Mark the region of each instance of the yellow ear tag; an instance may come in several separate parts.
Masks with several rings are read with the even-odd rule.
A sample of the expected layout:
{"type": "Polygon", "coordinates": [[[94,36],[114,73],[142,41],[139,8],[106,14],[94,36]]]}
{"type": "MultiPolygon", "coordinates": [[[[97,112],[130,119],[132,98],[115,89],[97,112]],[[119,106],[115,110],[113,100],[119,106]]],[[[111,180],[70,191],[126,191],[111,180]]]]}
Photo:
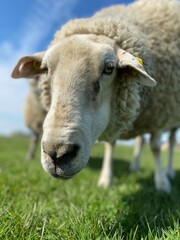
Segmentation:
{"type": "Polygon", "coordinates": [[[37,61],[34,61],[33,64],[34,69],[39,70],[40,68],[41,63],[37,61]]]}
{"type": "Polygon", "coordinates": [[[143,60],[141,58],[137,57],[136,58],[141,65],[143,65],[143,60]]]}
{"type": "MultiPolygon", "coordinates": [[[[143,66],[143,60],[141,58],[137,57],[135,57],[142,66],[143,66]]],[[[135,76],[139,73],[135,70],[132,70],[132,75],[135,76]]]]}

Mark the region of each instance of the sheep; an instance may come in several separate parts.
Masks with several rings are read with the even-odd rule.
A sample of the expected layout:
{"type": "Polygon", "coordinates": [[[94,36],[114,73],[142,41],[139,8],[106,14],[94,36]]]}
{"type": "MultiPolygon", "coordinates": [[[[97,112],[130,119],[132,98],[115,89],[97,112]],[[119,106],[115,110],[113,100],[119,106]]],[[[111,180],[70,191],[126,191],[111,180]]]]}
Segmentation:
{"type": "Polygon", "coordinates": [[[54,39],[46,51],[23,57],[19,60],[12,73],[13,78],[31,77],[41,74],[45,74],[50,87],[50,97],[51,101],[47,115],[43,125],[43,134],[41,144],[41,160],[43,168],[55,178],[69,179],[79,172],[87,164],[92,146],[97,139],[107,141],[111,148],[113,142],[117,139],[129,139],[149,132],[152,136],[150,144],[155,160],[155,185],[157,190],[171,192],[170,182],[162,168],[161,163],[159,142],[161,133],[179,125],[180,119],[180,114],[177,110],[180,102],[180,96],[179,92],[180,84],[180,3],[174,0],[154,0],[150,1],[140,0],[126,6],[119,8],[119,14],[116,6],[89,18],[71,20],[56,32],[54,39]]]}
{"type": "MultiPolygon", "coordinates": [[[[106,187],[110,186],[111,184],[113,174],[112,169],[112,162],[113,150],[115,145],[115,141],[113,144],[106,142],[104,144],[104,152],[103,165],[101,171],[101,172],[98,183],[99,186],[106,187]]],[[[141,155],[145,142],[145,137],[140,135],[135,138],[134,152],[133,156],[133,160],[130,166],[130,170],[131,172],[135,172],[140,170],[140,161],[141,155]]],[[[169,142],[169,149],[168,160],[166,170],[166,175],[172,180],[175,176],[175,172],[173,168],[173,157],[174,149],[176,141],[175,137],[177,129],[178,128],[174,128],[170,130],[169,139],[168,144],[169,142]]]]}
{"type": "Polygon", "coordinates": [[[26,155],[26,159],[28,160],[32,160],[35,156],[36,149],[37,147],[38,141],[42,133],[42,126],[46,115],[46,111],[42,105],[40,97],[41,97],[41,89],[39,85],[39,77],[37,76],[31,79],[30,78],[29,85],[30,85],[28,94],[25,101],[23,114],[24,116],[24,121],[26,126],[30,129],[31,133],[31,138],[27,154],[26,155]]]}
{"type": "MultiPolygon", "coordinates": [[[[169,178],[172,179],[175,177],[175,172],[173,168],[173,157],[174,149],[176,142],[176,133],[178,128],[174,128],[170,130],[168,142],[168,149],[169,149],[167,166],[166,169],[166,173],[169,178]]],[[[143,149],[145,142],[145,137],[143,136],[137,136],[135,139],[134,156],[132,164],[130,166],[130,171],[136,172],[137,171],[140,169],[140,161],[141,153],[143,149]]],[[[161,150],[163,146],[161,144],[161,150]]]]}

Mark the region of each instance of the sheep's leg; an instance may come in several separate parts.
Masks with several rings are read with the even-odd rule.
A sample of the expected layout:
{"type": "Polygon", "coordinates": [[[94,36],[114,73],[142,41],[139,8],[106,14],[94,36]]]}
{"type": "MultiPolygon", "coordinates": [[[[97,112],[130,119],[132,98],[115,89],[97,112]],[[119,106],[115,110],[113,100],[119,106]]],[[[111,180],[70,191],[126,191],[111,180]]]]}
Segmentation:
{"type": "Polygon", "coordinates": [[[106,142],[105,141],[104,146],[105,147],[104,154],[103,163],[101,171],[100,176],[98,183],[99,186],[105,187],[105,188],[110,186],[112,182],[113,171],[112,170],[113,158],[112,158],[115,142],[112,143],[106,142]]]}
{"type": "Polygon", "coordinates": [[[31,137],[29,148],[27,153],[26,158],[28,160],[32,160],[34,158],[36,150],[39,137],[39,135],[35,133],[33,133],[31,137]]]}
{"type": "Polygon", "coordinates": [[[161,133],[159,132],[155,132],[157,133],[153,133],[151,136],[150,144],[152,152],[154,156],[155,162],[155,186],[157,190],[164,191],[170,193],[171,191],[171,186],[168,178],[166,175],[164,169],[163,171],[160,155],[160,147],[161,133]]]}
{"type": "Polygon", "coordinates": [[[175,172],[173,168],[173,159],[174,149],[176,141],[176,132],[177,128],[173,128],[170,132],[169,139],[169,152],[168,159],[167,168],[166,173],[167,171],[167,176],[172,179],[175,177],[175,172]]]}
{"type": "Polygon", "coordinates": [[[130,171],[135,172],[140,170],[140,160],[142,151],[144,146],[145,140],[144,136],[139,135],[139,137],[138,135],[135,139],[134,151],[132,164],[130,166],[130,171]]]}

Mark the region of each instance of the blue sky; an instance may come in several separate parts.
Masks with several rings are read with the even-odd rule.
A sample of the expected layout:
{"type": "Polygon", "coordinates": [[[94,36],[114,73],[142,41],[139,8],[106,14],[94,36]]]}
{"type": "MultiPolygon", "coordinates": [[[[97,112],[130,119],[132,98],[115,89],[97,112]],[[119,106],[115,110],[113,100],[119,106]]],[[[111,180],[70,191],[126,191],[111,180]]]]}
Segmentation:
{"type": "Polygon", "coordinates": [[[28,80],[23,79],[17,80],[10,79],[11,72],[17,61],[21,56],[44,50],[52,39],[55,32],[61,26],[70,19],[90,16],[97,11],[104,7],[120,3],[127,3],[132,1],[130,0],[93,0],[89,1],[81,0],[32,0],[28,1],[20,0],[1,0],[0,15],[0,95],[0,134],[8,135],[18,131],[28,131],[23,122],[23,104],[28,91],[28,80]]]}

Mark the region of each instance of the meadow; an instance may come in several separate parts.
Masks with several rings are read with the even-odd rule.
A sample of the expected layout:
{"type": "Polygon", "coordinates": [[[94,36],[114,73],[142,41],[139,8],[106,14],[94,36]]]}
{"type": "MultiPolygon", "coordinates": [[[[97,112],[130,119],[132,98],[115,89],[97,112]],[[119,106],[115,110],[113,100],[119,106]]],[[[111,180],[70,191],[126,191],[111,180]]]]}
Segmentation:
{"type": "MultiPolygon", "coordinates": [[[[176,148],[174,164],[176,171],[176,177],[172,183],[173,187],[172,194],[163,193],[155,191],[153,177],[154,165],[151,153],[148,144],[144,149],[142,157],[142,170],[138,173],[129,173],[129,165],[132,158],[133,146],[116,146],[114,156],[114,173],[113,184],[110,189],[104,189],[97,187],[97,183],[101,166],[103,153],[103,144],[98,144],[94,145],[89,163],[86,168],[73,178],[65,181],[55,179],[48,175],[43,169],[40,162],[40,149],[34,161],[29,162],[25,160],[25,155],[29,140],[27,137],[12,136],[14,137],[0,137],[0,239],[14,240],[25,239],[33,240],[40,239],[54,240],[58,239],[67,240],[106,240],[110,239],[127,240],[146,239],[155,240],[157,239],[180,240],[180,227],[179,223],[180,215],[180,149],[176,148]]],[[[167,151],[163,152],[163,164],[166,165],[167,151]]]]}

